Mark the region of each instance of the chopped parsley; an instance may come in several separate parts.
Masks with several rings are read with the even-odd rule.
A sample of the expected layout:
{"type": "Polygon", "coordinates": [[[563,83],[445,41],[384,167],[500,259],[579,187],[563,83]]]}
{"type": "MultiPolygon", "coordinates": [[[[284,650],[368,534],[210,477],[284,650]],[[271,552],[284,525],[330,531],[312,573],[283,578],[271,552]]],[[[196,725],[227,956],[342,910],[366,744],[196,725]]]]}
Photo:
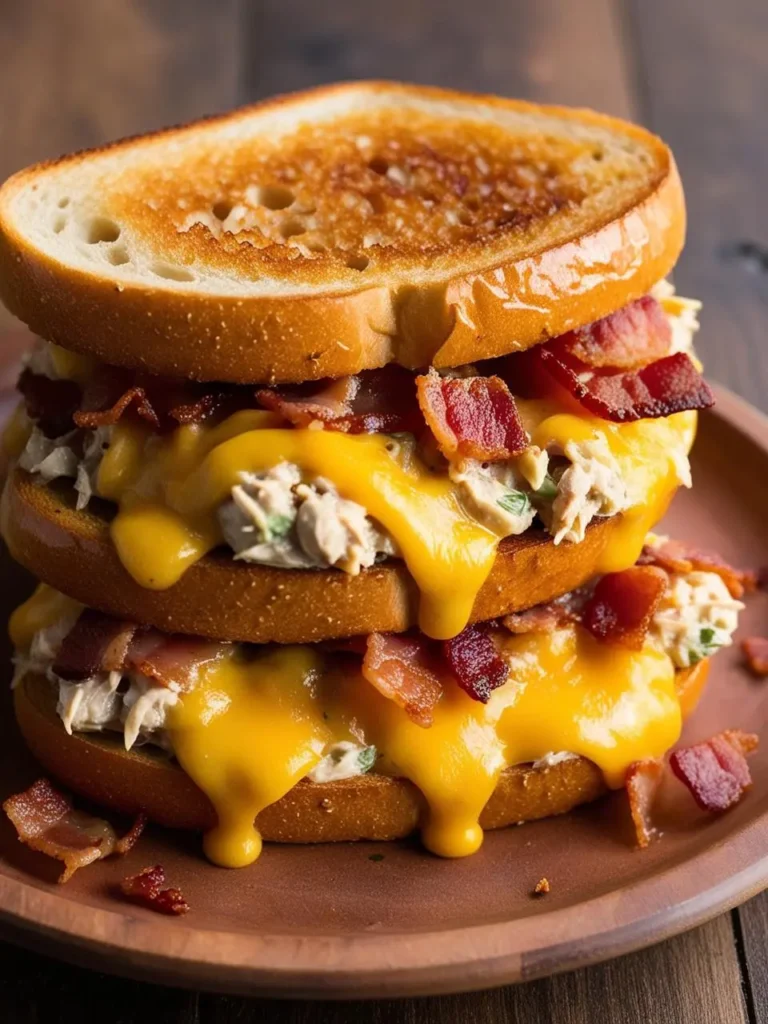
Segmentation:
{"type": "Polygon", "coordinates": [[[529,511],[530,507],[530,500],[524,491],[514,490],[507,493],[497,500],[497,504],[503,509],[513,515],[522,515],[529,511]]]}
{"type": "Polygon", "coordinates": [[[689,664],[693,666],[711,654],[720,647],[722,646],[722,641],[718,635],[717,630],[711,627],[702,627],[699,632],[699,637],[698,644],[694,647],[690,648],[688,652],[689,658],[689,664]]]}
{"type": "Polygon", "coordinates": [[[358,755],[358,766],[361,773],[367,773],[373,766],[377,758],[377,748],[374,746],[369,746],[362,749],[358,755]]]}
{"type": "Polygon", "coordinates": [[[534,492],[536,497],[544,501],[553,501],[557,494],[557,483],[550,474],[546,474],[542,485],[534,492]]]}
{"type": "Polygon", "coordinates": [[[285,537],[291,529],[293,522],[293,518],[285,515],[272,514],[267,516],[266,522],[267,526],[265,541],[269,541],[285,537]]]}

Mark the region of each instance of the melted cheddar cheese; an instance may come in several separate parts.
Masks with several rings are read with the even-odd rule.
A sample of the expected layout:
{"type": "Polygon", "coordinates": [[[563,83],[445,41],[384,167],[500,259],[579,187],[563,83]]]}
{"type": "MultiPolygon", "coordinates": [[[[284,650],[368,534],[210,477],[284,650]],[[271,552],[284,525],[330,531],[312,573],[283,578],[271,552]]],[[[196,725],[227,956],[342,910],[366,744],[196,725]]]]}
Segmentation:
{"type": "MultiPolygon", "coordinates": [[[[475,599],[491,569],[501,537],[467,513],[454,483],[444,474],[432,472],[406,444],[384,434],[350,435],[333,431],[279,428],[273,414],[245,410],[212,427],[202,424],[182,426],[169,435],[158,435],[139,423],[120,421],[98,472],[97,492],[120,506],[111,528],[113,541],[125,567],[142,586],[161,590],[174,584],[189,566],[223,541],[217,511],[243,473],[265,471],[283,461],[294,463],[310,478],[321,476],[331,481],[343,497],[361,504],[394,539],[421,592],[420,629],[439,640],[456,635],[466,625],[475,599]]],[[[636,506],[628,510],[599,571],[625,569],[635,562],[647,531],[663,514],[679,482],[675,459],[688,453],[695,431],[696,413],[683,413],[667,418],[620,425],[568,414],[545,415],[532,430],[532,442],[540,446],[603,436],[618,462],[636,506]]]]}
{"type": "MultiPolygon", "coordinates": [[[[574,626],[546,634],[503,635],[500,650],[510,669],[509,679],[485,705],[471,699],[455,684],[447,682],[430,728],[417,727],[403,710],[365,680],[353,659],[333,660],[310,645],[261,648],[235,645],[225,648],[219,660],[202,666],[197,685],[168,710],[166,733],[179,764],[212,801],[219,824],[205,836],[205,850],[212,862],[234,868],[253,862],[262,850],[254,820],[262,809],[281,798],[314,768],[330,745],[346,739],[376,747],[380,753],[375,772],[410,779],[425,796],[426,812],[421,825],[424,844],[436,854],[457,858],[477,851],[484,837],[478,820],[505,767],[537,760],[552,751],[566,750],[595,762],[610,787],[621,787],[631,762],[663,755],[677,741],[681,727],[681,709],[672,659],[648,645],[639,653],[598,643],[582,627],[574,626]]],[[[33,636],[79,606],[43,584],[13,615],[10,624],[11,639],[20,650],[28,648],[33,636]]]]}
{"type": "Polygon", "coordinates": [[[424,845],[439,856],[460,857],[476,852],[484,836],[478,820],[505,767],[538,759],[553,750],[567,750],[592,760],[603,772],[608,786],[620,787],[632,761],[663,755],[677,740],[682,723],[672,660],[651,648],[635,653],[598,644],[579,627],[553,633],[508,637],[503,652],[510,665],[510,678],[484,705],[468,697],[457,685],[447,684],[429,729],[414,724],[402,709],[381,694],[352,667],[323,672],[319,656],[309,647],[289,647],[246,660],[237,652],[208,668],[195,692],[185,694],[169,714],[169,739],[180,764],[214,803],[220,823],[205,839],[205,852],[214,862],[231,868],[252,862],[262,848],[253,820],[259,810],[286,794],[321,759],[325,745],[349,738],[375,746],[382,753],[375,771],[411,780],[423,793],[428,808],[421,826],[424,845]]]}

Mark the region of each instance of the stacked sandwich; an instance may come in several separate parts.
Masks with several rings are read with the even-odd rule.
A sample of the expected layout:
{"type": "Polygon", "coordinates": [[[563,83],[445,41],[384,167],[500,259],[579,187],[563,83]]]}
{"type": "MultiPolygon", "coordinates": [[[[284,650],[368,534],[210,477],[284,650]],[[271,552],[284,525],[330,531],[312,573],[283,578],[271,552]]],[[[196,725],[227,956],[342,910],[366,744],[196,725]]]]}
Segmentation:
{"type": "Polygon", "coordinates": [[[678,297],[666,280],[684,241],[684,201],[673,158],[661,141],[636,127],[596,114],[393,84],[363,83],[317,90],[22,171],[0,190],[0,287],[5,304],[39,337],[18,379],[22,402],[4,437],[11,464],[3,496],[2,529],[13,556],[43,582],[12,618],[17,722],[37,759],[66,786],[102,804],[171,826],[204,830],[204,852],[219,865],[252,863],[264,839],[292,842],[401,837],[418,828],[428,849],[450,857],[475,852],[485,830],[561,812],[624,783],[632,766],[666,754],[700,691],[711,652],[730,642],[740,606],[738,578],[715,561],[649,534],[680,485],[690,486],[688,458],[698,411],[714,401],[692,350],[698,303],[678,297]]]}

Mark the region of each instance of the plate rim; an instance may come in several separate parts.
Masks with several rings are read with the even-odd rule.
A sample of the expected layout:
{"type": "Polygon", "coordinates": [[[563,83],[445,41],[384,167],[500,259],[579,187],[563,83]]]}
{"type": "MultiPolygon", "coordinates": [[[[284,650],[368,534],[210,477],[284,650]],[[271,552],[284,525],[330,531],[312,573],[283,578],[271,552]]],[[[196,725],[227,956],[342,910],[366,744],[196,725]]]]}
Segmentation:
{"type": "MultiPolygon", "coordinates": [[[[350,935],[253,934],[246,931],[196,931],[193,921],[169,920],[118,903],[110,910],[82,903],[73,909],[73,898],[35,886],[14,875],[0,875],[0,933],[2,937],[75,963],[142,980],[250,995],[297,998],[367,998],[432,995],[471,991],[533,979],[593,964],[640,949],[703,923],[768,887],[768,824],[768,806],[747,823],[694,855],[623,887],[529,917],[418,933],[372,932],[350,935]],[[652,888],[657,906],[660,888],[665,898],[652,914],[643,914],[645,892],[652,888]]],[[[722,386],[716,385],[717,406],[709,414],[727,422],[768,453],[768,417],[722,386]]]]}

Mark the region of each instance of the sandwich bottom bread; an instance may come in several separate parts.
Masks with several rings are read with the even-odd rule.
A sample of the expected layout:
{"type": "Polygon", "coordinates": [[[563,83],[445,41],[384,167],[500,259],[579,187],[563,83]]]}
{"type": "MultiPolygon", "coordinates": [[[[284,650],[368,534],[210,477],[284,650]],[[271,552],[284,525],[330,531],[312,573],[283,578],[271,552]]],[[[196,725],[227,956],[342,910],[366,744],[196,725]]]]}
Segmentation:
{"type": "Polygon", "coordinates": [[[16,649],[15,710],[26,743],[49,773],[76,792],[118,812],[143,812],[161,825],[205,831],[204,852],[218,865],[240,867],[258,858],[263,839],[287,842],[392,839],[420,830],[425,846],[441,856],[473,854],[482,843],[483,831],[564,812],[624,784],[633,764],[662,757],[677,742],[684,717],[694,707],[706,679],[711,653],[731,642],[741,606],[738,580],[715,561],[683,559],[673,542],[653,537],[634,568],[602,577],[549,603],[468,628],[451,641],[439,642],[414,632],[281,646],[222,642],[161,632],[97,613],[44,585],[11,617],[11,633],[16,649]]]}

